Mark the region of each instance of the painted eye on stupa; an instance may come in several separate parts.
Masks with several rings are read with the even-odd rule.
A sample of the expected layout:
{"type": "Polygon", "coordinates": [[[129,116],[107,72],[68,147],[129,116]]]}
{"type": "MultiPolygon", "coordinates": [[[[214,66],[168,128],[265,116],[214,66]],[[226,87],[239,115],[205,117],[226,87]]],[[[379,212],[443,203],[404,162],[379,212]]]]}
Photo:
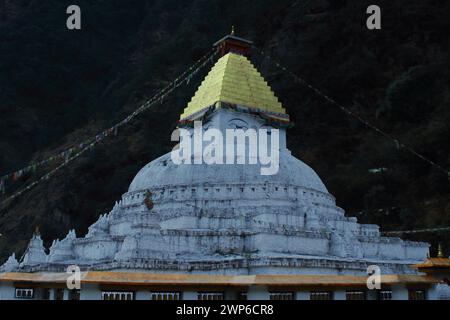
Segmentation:
{"type": "Polygon", "coordinates": [[[247,130],[248,128],[248,124],[246,121],[239,119],[233,119],[228,122],[228,128],[235,129],[240,129],[247,130]]]}

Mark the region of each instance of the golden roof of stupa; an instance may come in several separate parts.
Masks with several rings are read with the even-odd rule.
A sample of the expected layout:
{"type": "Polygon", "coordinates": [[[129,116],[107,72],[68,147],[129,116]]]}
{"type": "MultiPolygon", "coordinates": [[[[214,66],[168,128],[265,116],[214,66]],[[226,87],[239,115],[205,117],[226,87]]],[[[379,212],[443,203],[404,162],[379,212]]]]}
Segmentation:
{"type": "Polygon", "coordinates": [[[205,109],[215,105],[218,102],[244,107],[262,112],[266,112],[276,118],[280,114],[282,119],[288,119],[286,112],[267,83],[258,71],[248,59],[244,56],[230,52],[219,59],[210,71],[203,81],[181,116],[179,120],[185,120],[205,109]]]}

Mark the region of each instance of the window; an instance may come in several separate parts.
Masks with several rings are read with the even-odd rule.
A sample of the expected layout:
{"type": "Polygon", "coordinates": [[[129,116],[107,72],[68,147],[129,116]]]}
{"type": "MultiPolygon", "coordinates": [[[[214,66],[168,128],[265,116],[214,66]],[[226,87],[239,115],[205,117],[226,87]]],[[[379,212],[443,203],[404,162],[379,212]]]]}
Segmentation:
{"type": "Polygon", "coordinates": [[[224,296],[223,292],[199,292],[198,295],[198,300],[224,300],[224,296]]]}
{"type": "Polygon", "coordinates": [[[379,301],[380,300],[392,300],[392,290],[380,290],[378,294],[379,301]]]}
{"type": "Polygon", "coordinates": [[[346,300],[364,300],[366,299],[366,295],[365,291],[347,291],[346,294],[346,300]]]}
{"type": "Polygon", "coordinates": [[[103,291],[102,294],[102,300],[134,300],[134,294],[133,292],[109,291],[103,291]]]}
{"type": "Polygon", "coordinates": [[[15,291],[15,298],[20,299],[33,299],[34,297],[34,289],[30,288],[16,288],[15,291]]]}
{"type": "Polygon", "coordinates": [[[332,293],[327,291],[323,291],[325,292],[311,292],[310,295],[310,300],[332,300],[332,293]]]}
{"type": "Polygon", "coordinates": [[[408,293],[408,299],[411,300],[426,300],[426,294],[424,290],[409,290],[408,293]]]}
{"type": "Polygon", "coordinates": [[[270,292],[269,295],[269,299],[272,300],[293,300],[294,297],[292,292],[270,292]]]}
{"type": "Polygon", "coordinates": [[[181,294],[178,292],[152,292],[151,295],[151,300],[181,300],[181,294]]]}

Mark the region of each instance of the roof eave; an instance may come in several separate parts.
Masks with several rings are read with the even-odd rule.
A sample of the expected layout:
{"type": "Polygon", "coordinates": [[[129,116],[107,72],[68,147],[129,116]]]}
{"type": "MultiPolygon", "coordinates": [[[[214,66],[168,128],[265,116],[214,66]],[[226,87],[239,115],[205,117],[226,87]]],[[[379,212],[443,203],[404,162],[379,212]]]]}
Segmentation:
{"type": "Polygon", "coordinates": [[[240,41],[248,44],[251,45],[253,44],[253,42],[249,40],[239,37],[232,35],[227,35],[222,38],[214,43],[213,45],[214,47],[216,46],[220,43],[226,40],[230,39],[240,41]]]}

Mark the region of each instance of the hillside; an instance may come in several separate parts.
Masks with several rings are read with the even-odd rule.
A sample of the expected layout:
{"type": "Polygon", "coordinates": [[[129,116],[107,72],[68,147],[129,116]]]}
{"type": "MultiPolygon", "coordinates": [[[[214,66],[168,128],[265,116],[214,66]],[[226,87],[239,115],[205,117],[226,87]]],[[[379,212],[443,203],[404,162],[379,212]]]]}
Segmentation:
{"type": "MultiPolygon", "coordinates": [[[[362,222],[380,224],[383,230],[404,230],[436,226],[450,226],[450,181],[446,175],[373,131],[316,95],[274,66],[274,61],[280,61],[292,72],[301,76],[353,111],[443,167],[450,168],[450,36],[450,2],[437,0],[381,0],[377,3],[382,9],[382,30],[370,31],[365,26],[368,1],[324,0],[295,1],[227,0],[77,1],[82,10],[82,31],[68,31],[65,26],[69,1],[0,0],[0,176],[81,141],[125,116],[209,50],[214,42],[230,31],[231,25],[235,25],[237,34],[255,41],[253,61],[274,90],[295,124],[288,132],[288,146],[294,154],[315,169],[342,208],[362,222]],[[375,168],[387,168],[381,173],[370,173],[375,168]],[[257,54],[262,49],[270,58],[257,54]]],[[[0,208],[0,263],[14,250],[20,255],[37,225],[47,244],[74,228],[81,237],[99,215],[109,211],[142,166],[171,149],[170,135],[181,112],[205,75],[205,70],[167,99],[66,168],[61,173],[0,208]]],[[[405,238],[432,242],[433,255],[439,241],[449,255],[450,233],[418,233],[405,238]]],[[[55,163],[7,185],[7,195],[38,178],[59,163],[55,163]]]]}

